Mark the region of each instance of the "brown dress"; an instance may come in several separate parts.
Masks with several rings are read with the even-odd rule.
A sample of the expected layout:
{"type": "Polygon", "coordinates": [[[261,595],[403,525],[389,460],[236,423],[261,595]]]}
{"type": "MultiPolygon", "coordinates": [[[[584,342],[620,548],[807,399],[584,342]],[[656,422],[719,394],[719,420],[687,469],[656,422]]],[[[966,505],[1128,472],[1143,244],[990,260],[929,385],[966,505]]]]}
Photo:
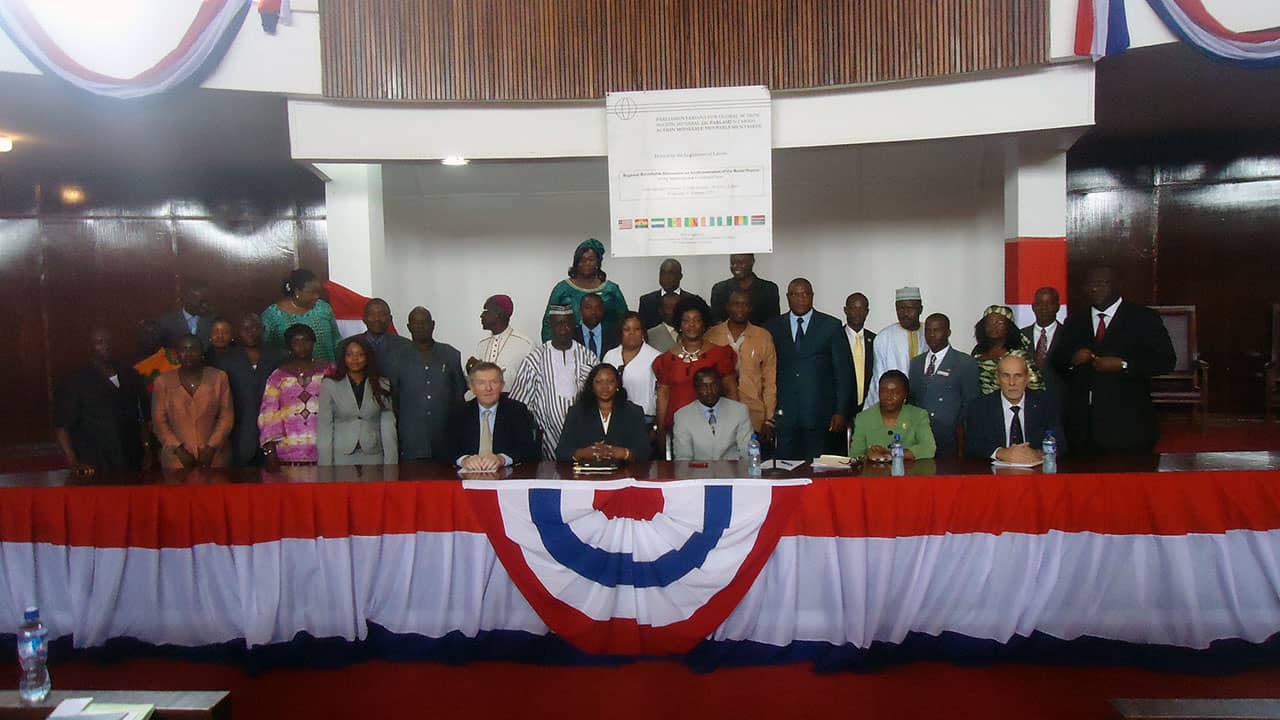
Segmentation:
{"type": "Polygon", "coordinates": [[[212,463],[214,467],[224,467],[230,464],[231,455],[228,440],[234,421],[234,416],[228,380],[224,371],[204,366],[201,381],[193,396],[181,384],[178,370],[169,371],[156,378],[153,388],[152,411],[153,431],[162,445],[161,459],[162,467],[167,470],[178,469],[182,467],[175,450],[180,445],[196,458],[205,447],[215,446],[219,448],[212,463]]]}

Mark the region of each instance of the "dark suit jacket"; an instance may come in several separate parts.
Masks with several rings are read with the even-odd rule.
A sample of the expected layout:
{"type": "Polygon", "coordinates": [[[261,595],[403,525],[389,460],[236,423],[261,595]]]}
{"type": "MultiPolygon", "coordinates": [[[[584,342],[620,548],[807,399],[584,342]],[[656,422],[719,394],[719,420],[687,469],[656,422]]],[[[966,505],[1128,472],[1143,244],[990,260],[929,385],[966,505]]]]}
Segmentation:
{"type": "MultiPolygon", "coordinates": [[[[535,424],[526,406],[522,403],[509,397],[504,393],[498,401],[492,440],[494,454],[507,454],[516,463],[538,461],[539,451],[535,434],[535,424]]],[[[479,448],[480,433],[478,400],[472,399],[456,408],[450,419],[448,431],[449,462],[453,462],[459,457],[477,453],[479,448]]]]}
{"type": "MultiPolygon", "coordinates": [[[[660,303],[663,291],[659,289],[642,295],[639,300],[638,312],[641,317],[642,323],[645,330],[656,326],[661,322],[660,303]]],[[[682,301],[688,299],[700,304],[705,310],[709,311],[709,305],[698,295],[681,288],[680,293],[682,301]]]]}
{"type": "MultiPolygon", "coordinates": [[[[182,310],[178,310],[160,317],[157,321],[162,333],[162,340],[165,346],[172,348],[178,339],[190,333],[182,310]]],[[[208,315],[197,316],[197,323],[195,335],[201,340],[203,346],[207,347],[210,340],[211,328],[213,317],[208,315]]]]}
{"type": "MultiPolygon", "coordinates": [[[[607,319],[601,321],[601,347],[597,348],[598,352],[598,358],[603,358],[604,354],[620,344],[620,329],[617,323],[607,319]]],[[[575,340],[587,348],[586,335],[583,326],[579,323],[575,337],[575,340]]]]}
{"type": "Polygon", "coordinates": [[[1157,416],[1150,398],[1150,377],[1170,372],[1175,365],[1176,355],[1168,334],[1158,314],[1145,306],[1123,301],[1109,322],[1103,342],[1095,344],[1092,314],[1088,309],[1071,314],[1061,331],[1062,339],[1052,357],[1053,364],[1066,380],[1066,424],[1073,444],[1079,448],[1090,443],[1103,450],[1126,452],[1150,452],[1158,438],[1157,416]],[[1128,362],[1128,369],[1119,374],[1096,374],[1089,363],[1072,368],[1071,357],[1079,348],[1089,347],[1099,357],[1118,357],[1128,362]]]}
{"type": "MultiPolygon", "coordinates": [[[[997,391],[980,397],[969,405],[966,412],[965,453],[973,458],[988,459],[996,449],[1006,447],[1006,432],[1001,392],[997,391]]],[[[1060,413],[1052,397],[1046,392],[1027,389],[1025,394],[1022,413],[1025,440],[1035,449],[1040,450],[1046,431],[1052,431],[1058,443],[1058,454],[1064,455],[1067,445],[1060,419],[1060,413]]]]}
{"type": "MultiPolygon", "coordinates": [[[[863,335],[865,371],[862,379],[864,403],[869,394],[871,378],[875,376],[874,345],[876,334],[864,326],[863,335]]],[[[852,393],[851,406],[854,414],[861,411],[863,407],[857,405],[857,395],[856,390],[852,393]]],[[[852,348],[850,352],[851,369],[853,369],[852,362],[852,348]]]]}
{"type": "Polygon", "coordinates": [[[956,449],[956,430],[965,415],[965,408],[980,396],[977,364],[973,358],[951,347],[937,367],[933,376],[925,377],[925,364],[929,354],[928,350],[911,359],[909,367],[910,403],[927,411],[940,456],[945,454],[954,457],[956,449]]]}
{"type": "MultiPolygon", "coordinates": [[[[779,290],[777,284],[757,276],[748,292],[751,298],[752,306],[750,323],[763,327],[781,314],[779,290]]],[[[711,318],[709,326],[725,321],[727,317],[727,303],[733,291],[738,287],[736,282],[732,277],[718,282],[713,286],[711,294],[711,318]]]]}
{"type": "Polygon", "coordinates": [[[853,406],[852,357],[843,326],[836,318],[814,310],[804,337],[798,347],[792,339],[790,313],[776,317],[766,326],[773,338],[777,356],[777,407],[783,422],[792,427],[811,429],[826,428],[833,414],[840,414],[851,420],[853,406]]]}
{"type": "MultiPolygon", "coordinates": [[[[1065,380],[1053,363],[1053,356],[1061,344],[1064,336],[1062,323],[1057,323],[1057,328],[1049,345],[1048,352],[1048,357],[1045,368],[1037,368],[1045,385],[1045,389],[1055,396],[1060,407],[1065,380]]],[[[1038,328],[1034,323],[1022,329],[1022,333],[1029,341],[1027,349],[1034,360],[1038,328]]]]}
{"type": "Polygon", "coordinates": [[[86,364],[62,380],[55,391],[53,421],[55,426],[65,429],[69,434],[78,462],[92,466],[102,472],[140,469],[143,454],[141,428],[149,420],[151,411],[142,379],[134,369],[126,365],[116,365],[119,388],[114,384],[94,365],[86,364]]]}
{"type": "Polygon", "coordinates": [[[264,344],[260,345],[261,351],[260,359],[256,368],[251,366],[244,347],[234,346],[219,358],[217,367],[227,373],[233,404],[234,424],[230,440],[233,464],[245,465],[254,458],[259,449],[260,434],[257,422],[268,376],[285,360],[285,353],[276,346],[264,344]]]}
{"type": "Polygon", "coordinates": [[[608,431],[604,431],[597,409],[575,403],[567,413],[565,424],[556,449],[556,460],[562,462],[572,462],[574,451],[602,440],[609,444],[630,449],[633,461],[644,462],[649,459],[650,453],[648,430],[643,411],[639,406],[629,401],[615,404],[608,431]]]}

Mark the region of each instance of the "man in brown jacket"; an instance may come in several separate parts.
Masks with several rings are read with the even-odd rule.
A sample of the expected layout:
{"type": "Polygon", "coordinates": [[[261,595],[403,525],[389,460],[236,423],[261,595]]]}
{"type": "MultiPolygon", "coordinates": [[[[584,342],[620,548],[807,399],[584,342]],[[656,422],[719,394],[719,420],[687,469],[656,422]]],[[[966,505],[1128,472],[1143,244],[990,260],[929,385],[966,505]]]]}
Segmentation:
{"type": "Polygon", "coordinates": [[[765,422],[773,417],[776,409],[777,395],[776,375],[777,359],[772,337],[766,329],[748,322],[752,311],[750,293],[736,289],[731,294],[726,308],[728,319],[707,331],[705,339],[714,344],[732,347],[737,354],[737,366],[739,401],[747,405],[753,428],[765,439],[770,439],[772,427],[765,422]]]}

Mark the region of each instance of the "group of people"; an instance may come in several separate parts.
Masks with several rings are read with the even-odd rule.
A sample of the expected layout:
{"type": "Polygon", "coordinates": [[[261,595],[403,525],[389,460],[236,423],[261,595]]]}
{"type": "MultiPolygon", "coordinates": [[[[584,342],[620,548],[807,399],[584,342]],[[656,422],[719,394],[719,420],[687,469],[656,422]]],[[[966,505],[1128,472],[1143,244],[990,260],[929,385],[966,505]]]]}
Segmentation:
{"type": "Polygon", "coordinates": [[[860,291],[847,296],[843,321],[813,309],[813,285],[802,277],[787,283],[783,313],[777,284],[756,276],[752,254],[730,256],[730,278],[714,284],[709,303],[681,286],[682,268],[675,258],[660,263],[657,289],[640,296],[637,311],[629,311],[621,287],[606,278],[603,245],[590,239],[577,246],[566,279],[555,285],[543,314],[541,343],[512,328],[513,300],[497,294],[484,301],[479,321],[488,334],[464,363],[458,349],[435,340],[432,313],[419,306],[407,314],[409,339],[393,333],[389,304],[375,297],[364,309],[365,332],[342,340],[318,279],[301,269],[285,281],[281,300],[232,324],[209,315],[203,287],[185,289],[182,309],[143,329],[144,343],[157,334],[166,337],[132,369],[115,363],[106,331],[93,331],[91,362],[58,387],[55,412],[58,439],[73,466],[82,472],[137,466],[155,456],[165,468],[259,464],[370,464],[431,460],[481,472],[539,459],[613,464],[669,455],[678,461],[745,458],[753,434],[776,458],[809,459],[830,451],[886,461],[895,435],[911,459],[964,454],[1021,463],[1036,462],[1047,432],[1072,453],[1150,452],[1156,440],[1156,420],[1149,396],[1150,377],[1172,370],[1175,352],[1155,311],[1122,300],[1110,268],[1091,270],[1087,285],[1091,310],[1058,323],[1059,291],[1046,286],[1035,295],[1035,323],[1019,330],[1009,307],[989,306],[975,325],[972,353],[952,349],[950,318],[938,312],[925,317],[919,288],[901,287],[894,296],[897,321],[876,334],[865,327],[871,301],[860,291]]]}

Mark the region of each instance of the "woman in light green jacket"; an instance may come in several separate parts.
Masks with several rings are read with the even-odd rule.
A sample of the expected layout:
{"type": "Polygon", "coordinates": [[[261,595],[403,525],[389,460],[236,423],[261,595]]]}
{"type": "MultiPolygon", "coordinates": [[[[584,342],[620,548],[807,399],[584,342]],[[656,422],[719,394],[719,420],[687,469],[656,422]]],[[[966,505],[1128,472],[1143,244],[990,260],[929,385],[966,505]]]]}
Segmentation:
{"type": "Polygon", "coordinates": [[[859,413],[856,418],[849,452],[851,456],[865,456],[869,462],[888,462],[890,458],[888,447],[896,433],[900,436],[905,452],[905,459],[912,460],[929,459],[935,457],[936,445],[930,425],[928,411],[905,403],[909,387],[907,376],[898,370],[889,370],[882,375],[879,382],[879,402],[859,413]]]}

